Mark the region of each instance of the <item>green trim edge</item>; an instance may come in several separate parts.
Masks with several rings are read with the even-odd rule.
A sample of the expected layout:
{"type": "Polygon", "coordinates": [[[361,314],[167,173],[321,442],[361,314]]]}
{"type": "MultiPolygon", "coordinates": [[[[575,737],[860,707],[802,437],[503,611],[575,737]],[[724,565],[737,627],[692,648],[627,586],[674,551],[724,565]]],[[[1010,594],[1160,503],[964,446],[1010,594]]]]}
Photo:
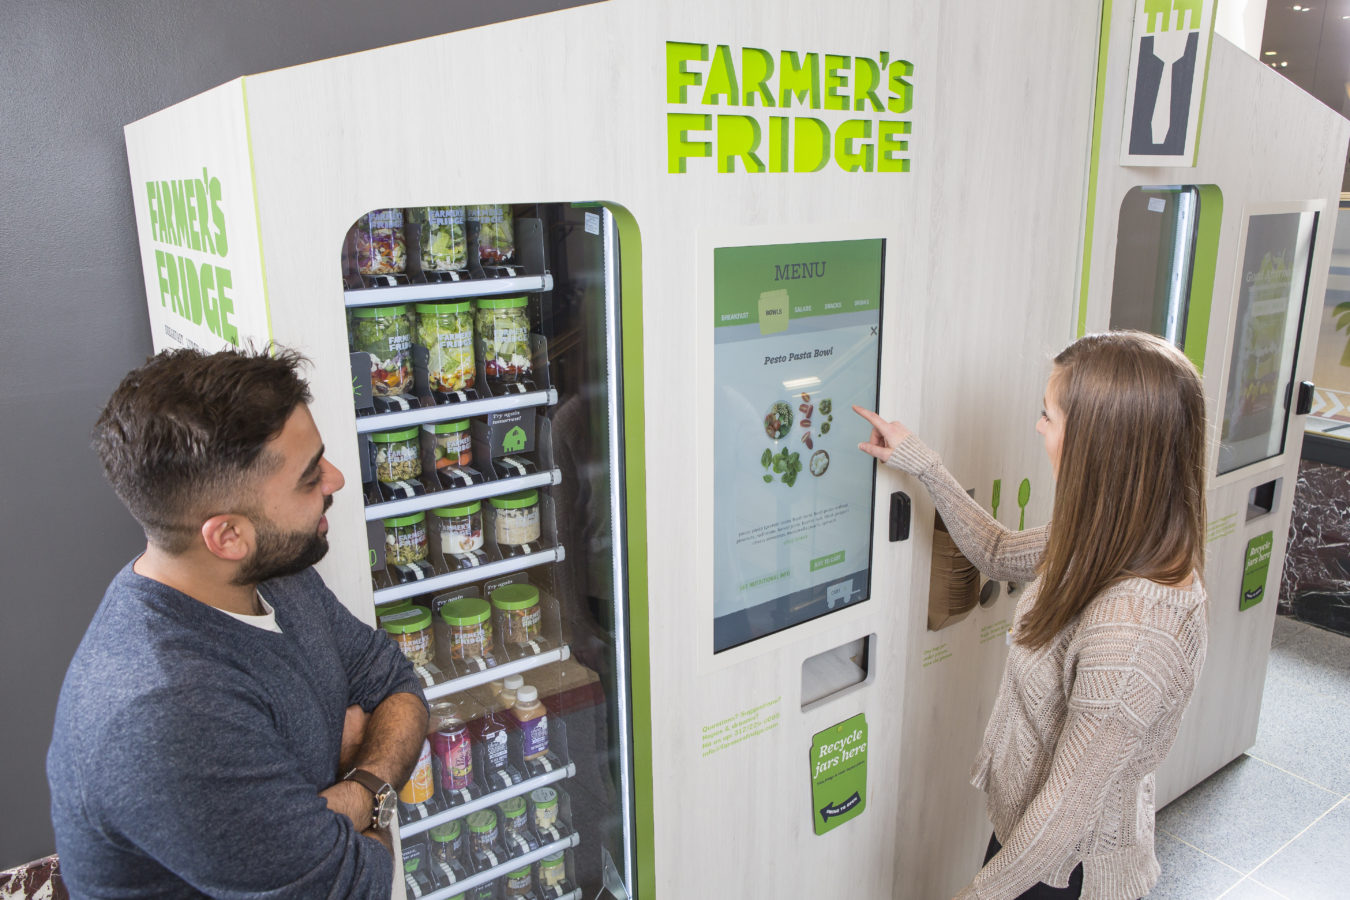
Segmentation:
{"type": "Polygon", "coordinates": [[[270,300],[264,251],[259,198],[247,94],[246,77],[240,77],[240,84],[244,115],[245,137],[247,147],[250,181],[253,195],[257,233],[260,273],[262,283],[264,307],[267,319],[267,335],[269,343],[273,337],[273,330],[270,309],[270,300]]]}
{"type": "Polygon", "coordinates": [[[1195,185],[1199,193],[1199,210],[1191,278],[1191,287],[1186,326],[1184,353],[1203,374],[1212,304],[1223,210],[1223,195],[1218,185],[1195,185]]]}

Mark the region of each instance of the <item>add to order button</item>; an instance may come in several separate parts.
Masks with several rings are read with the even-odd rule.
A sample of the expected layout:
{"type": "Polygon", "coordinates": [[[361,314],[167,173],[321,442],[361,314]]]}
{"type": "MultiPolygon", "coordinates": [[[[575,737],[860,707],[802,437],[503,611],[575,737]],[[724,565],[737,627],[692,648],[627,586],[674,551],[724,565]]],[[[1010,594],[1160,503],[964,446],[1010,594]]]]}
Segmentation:
{"type": "Polygon", "coordinates": [[[810,560],[810,571],[814,572],[843,562],[846,554],[842,550],[835,553],[810,560]]]}

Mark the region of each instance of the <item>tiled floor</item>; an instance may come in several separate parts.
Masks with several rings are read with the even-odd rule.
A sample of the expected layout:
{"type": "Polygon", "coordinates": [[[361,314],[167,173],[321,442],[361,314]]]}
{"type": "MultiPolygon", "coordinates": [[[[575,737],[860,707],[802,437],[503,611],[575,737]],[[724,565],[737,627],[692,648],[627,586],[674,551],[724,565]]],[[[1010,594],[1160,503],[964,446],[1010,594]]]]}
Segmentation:
{"type": "Polygon", "coordinates": [[[1162,867],[1161,879],[1148,898],[1172,900],[1343,900],[1350,897],[1350,714],[1350,638],[1281,617],[1276,622],[1256,746],[1159,812],[1157,818],[1157,854],[1162,867]]]}

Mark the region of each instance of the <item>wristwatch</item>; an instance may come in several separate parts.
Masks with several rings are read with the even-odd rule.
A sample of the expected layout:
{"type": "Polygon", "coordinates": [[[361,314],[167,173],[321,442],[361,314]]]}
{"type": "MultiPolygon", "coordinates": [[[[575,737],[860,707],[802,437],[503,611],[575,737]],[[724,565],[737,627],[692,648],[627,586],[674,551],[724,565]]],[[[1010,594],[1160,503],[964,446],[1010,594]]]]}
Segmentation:
{"type": "Polygon", "coordinates": [[[393,823],[397,805],[397,795],[392,786],[376,775],[364,769],[357,768],[352,770],[343,777],[343,781],[354,781],[369,790],[373,795],[371,828],[386,829],[393,823]]]}

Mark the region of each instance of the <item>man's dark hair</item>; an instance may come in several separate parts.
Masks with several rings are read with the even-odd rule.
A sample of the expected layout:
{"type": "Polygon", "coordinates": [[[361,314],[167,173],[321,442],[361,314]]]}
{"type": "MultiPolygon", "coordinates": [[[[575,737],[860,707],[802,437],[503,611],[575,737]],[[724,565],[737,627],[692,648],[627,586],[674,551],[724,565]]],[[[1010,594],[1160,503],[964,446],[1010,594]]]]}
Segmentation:
{"type": "Polygon", "coordinates": [[[274,464],[263,451],[265,443],[278,434],[298,404],[310,402],[310,390],[298,371],[307,360],[297,352],[274,346],[263,350],[227,350],[211,354],[189,349],[165,350],[128,374],[114,391],[93,429],[93,443],[112,488],[144,529],[148,542],[174,555],[189,549],[203,521],[219,513],[244,511],[234,505],[253,501],[239,495],[247,479],[274,464]]]}

